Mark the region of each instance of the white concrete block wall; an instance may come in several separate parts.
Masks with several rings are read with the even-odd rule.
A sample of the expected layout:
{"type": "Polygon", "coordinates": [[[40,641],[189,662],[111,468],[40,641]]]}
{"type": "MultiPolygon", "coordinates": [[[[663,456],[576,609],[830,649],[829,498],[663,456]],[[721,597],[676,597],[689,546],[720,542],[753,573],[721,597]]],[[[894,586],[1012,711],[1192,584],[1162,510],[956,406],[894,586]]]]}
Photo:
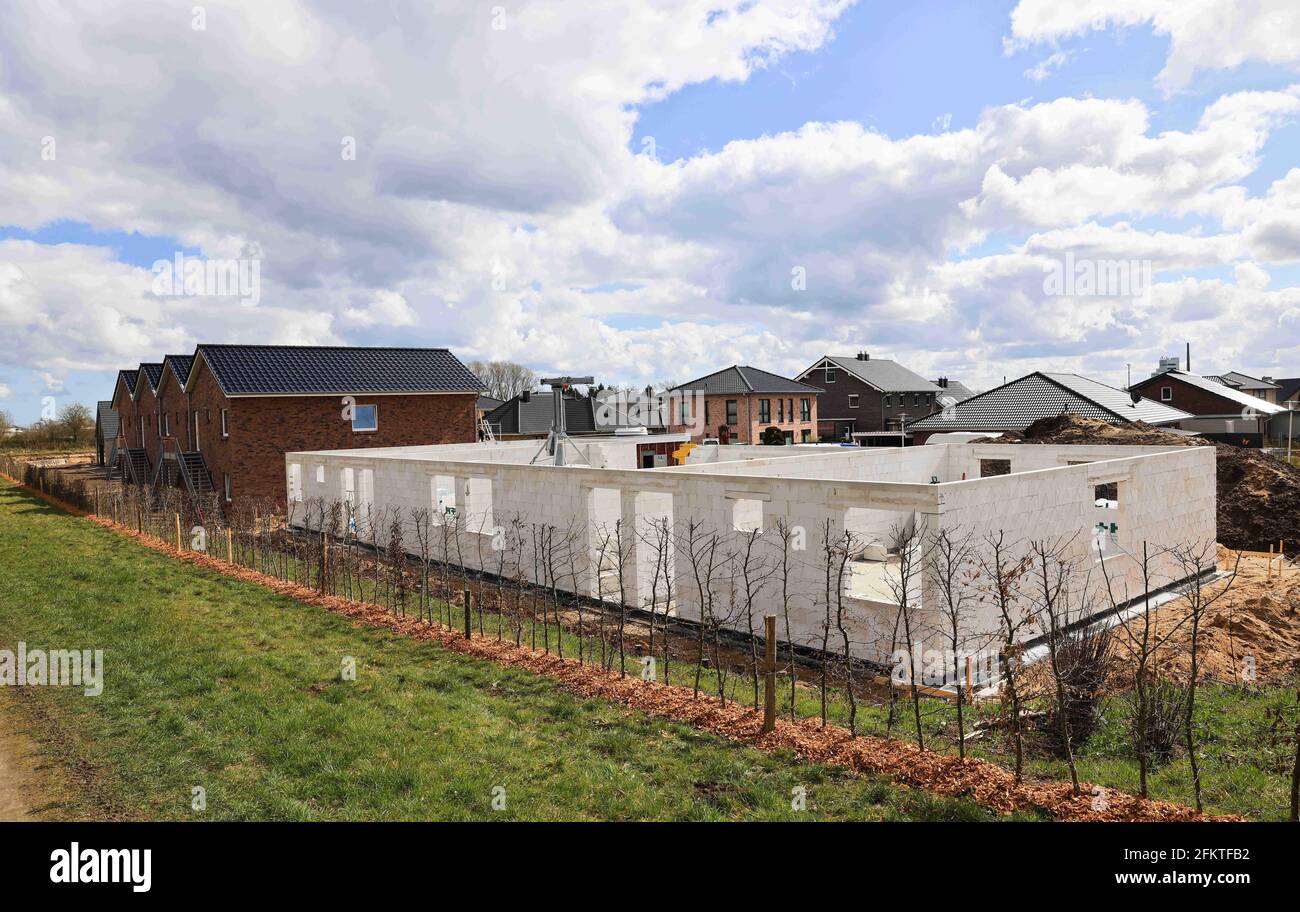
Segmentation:
{"type": "MultiPolygon", "coordinates": [[[[754,601],[756,614],[776,613],[783,638],[787,607],[795,642],[820,647],[824,634],[826,578],[821,543],[827,521],[835,537],[846,525],[884,541],[896,518],[920,523],[922,529],[972,533],[977,538],[1004,527],[1019,541],[1077,534],[1081,559],[1089,559],[1095,483],[1120,481],[1119,547],[1130,552],[1144,540],[1167,544],[1213,538],[1215,501],[1213,448],[1060,447],[1025,445],[952,445],[889,450],[862,449],[658,470],[530,466],[519,445],[495,444],[287,454],[286,465],[300,464],[304,505],[339,498],[339,472],[345,467],[374,471],[374,509],[383,516],[401,510],[407,551],[418,551],[413,521],[416,510],[433,510],[432,480],[449,479],[459,520],[448,528],[450,556],[475,569],[494,571],[502,558],[493,551],[493,533],[517,520],[523,523],[524,575],[531,577],[533,561],[532,523],[576,530],[585,538],[586,565],[574,585],[578,591],[594,595],[596,550],[601,532],[612,533],[614,521],[621,521],[629,563],[624,572],[627,604],[648,608],[653,591],[662,597],[667,588],[663,580],[655,590],[656,551],[645,540],[655,519],[668,518],[678,539],[672,554],[673,610],[686,620],[700,618],[700,599],[685,541],[689,522],[701,523],[706,539],[715,536],[720,554],[740,554],[747,536],[733,527],[737,501],[761,503],[763,533],[756,548],[774,575],[782,560],[775,525],[784,518],[804,548],[791,556],[788,605],[782,598],[779,577],[773,576],[754,601]],[[979,458],[1010,458],[1015,475],[978,479],[979,458]],[[966,470],[968,481],[952,481],[966,470]],[[936,474],[942,484],[925,483],[936,474]]],[[[886,662],[897,606],[848,598],[846,617],[856,655],[886,662]]],[[[1135,563],[1121,551],[1105,565],[1118,587],[1133,587],[1135,563]]],[[[933,609],[933,580],[918,581],[913,600],[933,609]]],[[[986,605],[977,612],[979,624],[992,630],[994,617],[986,605]]],[[[712,594],[725,603],[731,586],[718,578],[712,594]]],[[[842,647],[832,616],[832,648],[842,647]]],[[[840,603],[838,589],[832,595],[832,615],[840,603]]]]}

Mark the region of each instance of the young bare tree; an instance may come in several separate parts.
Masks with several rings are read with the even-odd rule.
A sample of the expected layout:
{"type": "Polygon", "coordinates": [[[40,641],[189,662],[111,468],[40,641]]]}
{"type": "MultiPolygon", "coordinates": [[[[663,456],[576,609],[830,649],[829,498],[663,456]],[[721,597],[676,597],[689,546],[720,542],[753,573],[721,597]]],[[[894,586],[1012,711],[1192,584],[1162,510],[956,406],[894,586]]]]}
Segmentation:
{"type": "Polygon", "coordinates": [[[1077,568],[1069,555],[1071,541],[1067,539],[1035,540],[1030,544],[1034,609],[1045,638],[1053,681],[1056,704],[1056,717],[1061,747],[1068,765],[1074,795],[1080,794],[1078,773],[1074,752],[1075,725],[1080,691],[1101,685],[1092,679],[1081,680],[1078,671],[1102,664],[1090,662],[1084,657],[1098,655],[1097,645],[1109,641],[1109,636],[1103,633],[1092,639],[1072,636],[1070,606],[1071,588],[1077,568]]]}
{"type": "Polygon", "coordinates": [[[801,533],[792,526],[783,515],[776,519],[770,540],[773,546],[780,549],[780,557],[775,571],[779,581],[781,608],[788,653],[787,672],[790,679],[790,719],[795,722],[796,716],[797,682],[797,666],[791,622],[791,590],[792,553],[796,541],[801,533]]]}
{"type": "Polygon", "coordinates": [[[1187,604],[1187,614],[1176,626],[1189,625],[1189,666],[1184,723],[1184,738],[1188,754],[1197,811],[1203,812],[1202,789],[1198,754],[1196,749],[1195,716],[1199,669],[1201,629],[1211,607],[1229,592],[1236,580],[1242,555],[1238,552],[1228,579],[1212,594],[1207,592],[1205,584],[1206,576],[1217,567],[1217,544],[1212,540],[1190,543],[1175,548],[1172,553],[1183,579],[1179,588],[1187,604]]]}
{"type": "MultiPolygon", "coordinates": [[[[845,597],[848,586],[849,562],[855,553],[861,549],[862,544],[852,531],[845,530],[840,533],[834,548],[835,568],[835,622],[842,641],[842,660],[845,689],[850,709],[850,734],[856,738],[857,700],[853,676],[853,661],[845,597]]],[[[823,662],[829,662],[829,656],[825,656],[823,662]]]]}
{"type": "Polygon", "coordinates": [[[1030,557],[1016,550],[1008,543],[1005,530],[986,533],[976,555],[980,571],[980,596],[996,606],[1001,644],[1001,667],[1004,678],[1008,714],[1007,724],[1015,758],[1015,776],[1018,783],[1023,780],[1024,744],[1023,696],[1020,677],[1022,648],[1021,644],[1033,622],[1033,614],[1025,608],[1022,590],[1023,580],[1030,567],[1030,557]]]}
{"type": "Polygon", "coordinates": [[[742,612],[747,624],[750,653],[750,673],[752,684],[753,709],[758,710],[760,698],[760,681],[759,640],[755,626],[754,608],[756,599],[767,584],[773,570],[763,559],[762,550],[756,547],[763,533],[757,528],[744,533],[738,555],[741,587],[740,602],[742,612]]]}
{"type": "Polygon", "coordinates": [[[965,684],[964,663],[983,646],[970,629],[975,598],[975,569],[972,535],[956,530],[941,529],[929,535],[924,563],[936,591],[936,617],[952,663],[949,669],[956,692],[956,710],[959,756],[964,759],[966,755],[966,737],[964,705],[969,697],[965,684]]]}
{"type": "Polygon", "coordinates": [[[707,619],[715,614],[712,604],[715,600],[713,583],[718,559],[718,535],[709,532],[703,522],[691,518],[684,526],[683,546],[690,565],[690,571],[697,597],[700,616],[697,628],[696,668],[694,677],[693,696],[698,697],[701,687],[702,670],[705,664],[705,639],[707,619]]]}
{"type": "Polygon", "coordinates": [[[893,573],[886,573],[886,583],[898,607],[896,629],[900,624],[906,651],[907,679],[913,712],[917,745],[921,750],[925,750],[919,687],[917,683],[916,648],[921,618],[918,611],[917,594],[923,571],[923,560],[919,553],[922,536],[918,521],[896,522],[890,529],[888,553],[897,554],[898,560],[893,573]]]}
{"type": "Polygon", "coordinates": [[[1139,562],[1143,601],[1141,610],[1127,615],[1121,613],[1131,602],[1126,583],[1122,592],[1115,586],[1105,560],[1100,561],[1101,572],[1112,611],[1116,613],[1122,633],[1115,638],[1134,666],[1132,698],[1133,719],[1131,727],[1139,768],[1140,795],[1148,797],[1148,782],[1154,726],[1161,717],[1152,700],[1160,692],[1154,689],[1151,671],[1155,655],[1162,641],[1154,637],[1154,619],[1151,602],[1151,593],[1155,584],[1153,578],[1153,562],[1156,557],[1148,543],[1144,541],[1139,562]]]}

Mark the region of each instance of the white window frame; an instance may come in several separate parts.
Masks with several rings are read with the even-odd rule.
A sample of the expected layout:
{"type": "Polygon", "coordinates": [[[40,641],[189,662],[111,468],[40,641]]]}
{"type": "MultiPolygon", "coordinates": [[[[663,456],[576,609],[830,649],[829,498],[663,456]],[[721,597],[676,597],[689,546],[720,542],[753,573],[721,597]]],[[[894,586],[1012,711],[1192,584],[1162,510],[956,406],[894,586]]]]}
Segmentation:
{"type": "Polygon", "coordinates": [[[847,407],[851,409],[855,409],[859,408],[859,394],[849,394],[847,398],[848,403],[847,407]]]}
{"type": "Polygon", "coordinates": [[[825,374],[825,383],[832,383],[836,382],[836,371],[832,369],[826,369],[825,374]]]}
{"type": "Polygon", "coordinates": [[[221,438],[225,439],[229,438],[228,418],[227,409],[223,408],[220,411],[221,438]]]}
{"type": "Polygon", "coordinates": [[[1168,402],[1172,401],[1172,387],[1168,386],[1161,387],[1161,402],[1168,402]]]}
{"type": "Polygon", "coordinates": [[[229,474],[224,474],[223,479],[224,479],[223,484],[225,500],[228,503],[232,502],[232,492],[233,494],[232,482],[229,474]]]}
{"type": "Polygon", "coordinates": [[[378,430],[378,404],[358,404],[353,407],[351,426],[353,433],[376,433],[378,430]],[[357,418],[363,409],[368,409],[373,410],[374,418],[374,427],[357,427],[357,418]]]}

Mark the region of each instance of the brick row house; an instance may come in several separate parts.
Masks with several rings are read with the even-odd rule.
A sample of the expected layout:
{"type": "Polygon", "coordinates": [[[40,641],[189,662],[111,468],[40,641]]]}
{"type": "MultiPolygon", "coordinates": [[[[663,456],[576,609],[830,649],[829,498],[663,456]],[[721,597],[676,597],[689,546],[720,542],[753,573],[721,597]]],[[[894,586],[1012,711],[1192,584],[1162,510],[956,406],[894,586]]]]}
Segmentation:
{"type": "Polygon", "coordinates": [[[218,345],[198,345],[193,355],[168,355],[161,364],[142,364],[135,376],[121,370],[113,401],[123,433],[109,471],[129,481],[154,485],[180,485],[199,495],[214,490],[225,503],[241,498],[286,499],[284,453],[299,450],[346,449],[472,442],[477,438],[477,401],[482,389],[474,375],[447,349],[218,345]],[[122,394],[134,379],[133,396],[122,394]]]}
{"type": "Polygon", "coordinates": [[[1179,369],[1168,369],[1130,387],[1133,392],[1189,414],[1188,418],[1178,423],[1179,429],[1196,432],[1205,438],[1247,447],[1263,446],[1267,442],[1270,421],[1274,416],[1285,412],[1286,408],[1245,392],[1239,388],[1179,369]]]}
{"type": "Polygon", "coordinates": [[[873,358],[865,351],[850,357],[826,355],[795,378],[822,388],[817,435],[824,441],[854,441],[866,445],[898,446],[903,424],[928,415],[940,408],[946,390],[892,360],[873,358]]]}
{"type": "Polygon", "coordinates": [[[720,443],[759,444],[766,427],[777,427],[786,443],[811,442],[817,438],[819,388],[752,367],[735,365],[675,387],[670,393],[685,394],[673,402],[668,429],[670,433],[691,432],[693,443],[716,437],[720,443]],[[703,414],[696,414],[702,406],[703,414]]]}

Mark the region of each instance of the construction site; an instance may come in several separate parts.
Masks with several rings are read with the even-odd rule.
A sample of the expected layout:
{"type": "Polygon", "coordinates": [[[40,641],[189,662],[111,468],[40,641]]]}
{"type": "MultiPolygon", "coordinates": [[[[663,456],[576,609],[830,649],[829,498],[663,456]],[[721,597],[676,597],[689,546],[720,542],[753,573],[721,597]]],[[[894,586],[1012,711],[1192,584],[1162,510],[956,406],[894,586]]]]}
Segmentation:
{"type": "MultiPolygon", "coordinates": [[[[573,594],[694,622],[714,618],[725,629],[748,631],[751,618],[777,612],[789,617],[792,645],[811,646],[825,638],[828,600],[834,603],[854,656],[886,666],[896,647],[899,604],[908,604],[919,627],[937,628],[938,581],[930,548],[943,537],[981,542],[1005,532],[1008,542],[1068,542],[1063,558],[1100,568],[1126,604],[1146,595],[1139,556],[1145,542],[1159,555],[1145,573],[1165,587],[1182,579],[1164,550],[1175,543],[1216,540],[1214,454],[1209,448],[1067,444],[1017,448],[987,444],[954,444],[896,449],[700,446],[680,466],[636,469],[634,442],[613,438],[559,443],[552,452],[570,452],[561,465],[536,463],[534,441],[291,453],[286,456],[287,489],[294,504],[342,502],[357,536],[384,544],[394,518],[405,525],[404,542],[429,534],[417,527],[423,517],[431,524],[440,556],[478,572],[493,573],[507,557],[529,568],[544,561],[529,535],[511,549],[508,529],[564,529],[575,567],[556,586],[573,594]],[[783,566],[783,586],[772,585],[772,570],[783,566]],[[828,584],[828,562],[837,580],[828,584]]],[[[984,602],[963,618],[962,638],[981,643],[997,630],[992,604],[984,602]]],[[[303,527],[318,529],[324,511],[300,508],[303,527]]]]}

